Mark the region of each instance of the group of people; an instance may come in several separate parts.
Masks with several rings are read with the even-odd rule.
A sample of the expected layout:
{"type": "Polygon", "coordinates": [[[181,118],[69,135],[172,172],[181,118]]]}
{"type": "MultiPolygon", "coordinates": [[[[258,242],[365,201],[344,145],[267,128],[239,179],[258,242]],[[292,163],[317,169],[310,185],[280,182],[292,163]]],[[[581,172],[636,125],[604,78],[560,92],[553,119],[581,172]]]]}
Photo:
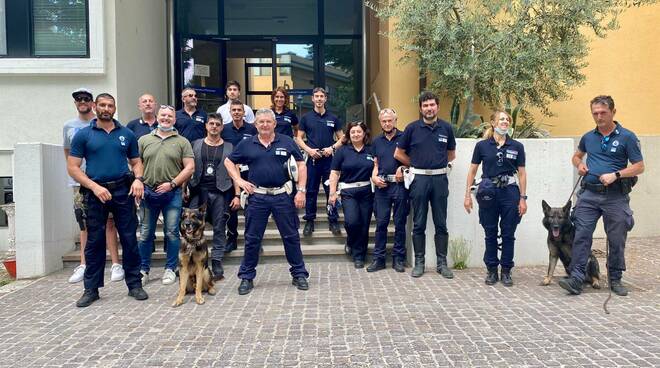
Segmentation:
{"type": "MultiPolygon", "coordinates": [[[[167,260],[162,278],[163,285],[174,283],[178,257],[180,212],[184,205],[195,209],[206,204],[208,221],[213,229],[210,269],[215,280],[224,278],[223,255],[237,248],[237,210],[245,208],[245,249],[238,276],[241,280],[237,293],[244,295],[252,291],[263,235],[271,213],[281,235],[294,287],[308,290],[308,275],[300,245],[298,209],[305,208],[303,236],[310,236],[314,231],[319,187],[325,188],[330,232],[340,236],[338,208],[343,208],[347,252],[356,268],[365,268],[372,212],[376,220],[375,248],[368,273],[386,269],[387,229],[393,213],[395,232],[391,255],[393,270],[404,273],[406,265],[406,221],[412,209],[413,278],[425,274],[426,229],[429,206],[434,224],[434,241],[438,273],[451,280],[454,276],[447,262],[449,239],[447,227],[448,174],[455,156],[456,142],[451,125],[438,118],[439,99],[431,91],[419,95],[420,119],[407,125],[403,131],[397,130],[397,112],[391,108],[382,109],[378,115],[382,133],[372,140],[368,126],[359,120],[345,124],[325,107],[328,97],[324,88],[314,88],[312,96],[313,109],[299,119],[289,108],[289,94],[280,86],[271,93],[272,106],[254,111],[240,100],[240,85],[233,80],[226,85],[227,102],[209,115],[197,106],[196,90],[187,87],[182,92],[183,109],[177,111],[170,105],[157,106],[154,96],[146,93],[137,100],[142,116],[123,126],[114,119],[115,100],[105,92],[95,97],[85,88],[73,92],[79,121],[65,124],[64,135],[68,172],[79,188],[75,208],[81,231],[81,266],[75,269],[70,282],[83,280],[85,290],[77,305],[85,308],[99,298],[98,288],[102,287],[107,244],[113,261],[111,281],[125,279],[130,295],[141,301],[148,297],[143,287],[148,281],[158,215],[163,216],[167,260]],[[118,232],[123,251],[123,270],[117,259],[116,239],[118,232]],[[136,235],[137,226],[136,205],[141,224],[139,240],[136,235]]],[[[621,283],[625,237],[632,219],[627,196],[616,183],[643,172],[641,151],[637,137],[614,120],[614,103],[610,96],[598,96],[590,104],[597,128],[583,136],[572,163],[585,178],[576,207],[576,238],[571,276],[559,284],[573,294],[579,294],[596,221],[602,214],[606,219],[611,259],[608,263],[616,294],[624,295],[625,288],[621,283]],[[615,215],[614,199],[620,209],[624,204],[630,217],[615,215]],[[600,146],[593,143],[601,136],[600,146]]],[[[474,149],[467,179],[464,206],[468,214],[473,208],[473,191],[479,206],[479,220],[485,231],[486,284],[512,286],[515,230],[527,208],[524,144],[510,137],[511,118],[504,110],[492,113],[489,128],[474,149]],[[483,165],[481,178],[475,180],[479,165],[483,165]]]]}

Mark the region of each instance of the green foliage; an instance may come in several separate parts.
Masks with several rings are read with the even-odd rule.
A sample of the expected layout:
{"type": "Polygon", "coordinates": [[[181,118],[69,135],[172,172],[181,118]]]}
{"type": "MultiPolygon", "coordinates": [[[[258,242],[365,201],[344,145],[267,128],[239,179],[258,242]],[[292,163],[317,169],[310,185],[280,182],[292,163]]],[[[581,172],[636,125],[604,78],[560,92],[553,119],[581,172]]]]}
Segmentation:
{"type": "MultiPolygon", "coordinates": [[[[653,3],[658,0],[491,0],[485,1],[459,0],[381,0],[367,3],[381,19],[394,18],[397,24],[385,35],[398,39],[405,61],[416,61],[422,72],[430,76],[429,88],[465,102],[464,122],[472,119],[472,99],[476,98],[494,109],[508,101],[515,101],[521,105],[538,109],[546,115],[552,115],[547,107],[551,102],[568,98],[569,90],[583,83],[585,79],[582,69],[587,65],[585,59],[588,54],[589,36],[605,37],[608,32],[618,28],[618,18],[625,8],[653,3]]],[[[532,131],[527,119],[517,130],[532,131]]]]}
{"type": "Polygon", "coordinates": [[[543,128],[546,124],[543,124],[535,122],[532,116],[524,109],[522,104],[512,107],[511,103],[508,100],[504,110],[512,117],[511,128],[511,136],[514,138],[546,138],[550,136],[549,131],[543,128]],[[519,117],[522,117],[523,121],[519,122],[519,117]]]}
{"type": "Polygon", "coordinates": [[[453,268],[460,270],[467,268],[467,264],[469,259],[471,250],[469,242],[465,238],[461,236],[450,240],[449,250],[449,254],[454,263],[453,268]]]}
{"type": "Polygon", "coordinates": [[[455,137],[460,138],[479,138],[481,135],[485,127],[485,123],[483,117],[476,114],[472,114],[460,120],[460,98],[455,97],[452,104],[450,115],[450,123],[453,128],[455,137]]]}

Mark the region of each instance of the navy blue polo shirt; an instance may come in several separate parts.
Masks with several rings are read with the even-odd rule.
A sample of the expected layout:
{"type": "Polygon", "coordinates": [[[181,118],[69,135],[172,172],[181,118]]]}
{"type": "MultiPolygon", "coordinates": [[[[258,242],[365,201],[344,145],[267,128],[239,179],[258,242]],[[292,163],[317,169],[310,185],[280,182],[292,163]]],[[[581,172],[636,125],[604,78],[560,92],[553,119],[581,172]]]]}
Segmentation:
{"type": "Polygon", "coordinates": [[[643,160],[641,149],[640,141],[632,131],[624,128],[616,121],[616,126],[613,132],[605,138],[597,128],[584,134],[580,140],[578,148],[581,152],[587,153],[587,158],[586,163],[590,173],[584,178],[591,183],[599,183],[599,176],[603,174],[619,171],[627,167],[629,161],[634,164],[643,160]]]}
{"type": "Polygon", "coordinates": [[[250,168],[248,176],[248,181],[260,187],[280,187],[290,180],[286,169],[284,165],[291,155],[298,161],[303,161],[303,156],[296,143],[288,136],[276,133],[274,140],[267,148],[261,143],[256,135],[240,142],[229,156],[229,160],[236,164],[247,164],[250,168]]]}
{"type": "Polygon", "coordinates": [[[157,128],[159,122],[155,121],[153,125],[149,126],[149,123],[144,122],[140,117],[129,122],[126,126],[129,129],[134,133],[137,140],[141,137],[150,133],[157,128]]]}
{"type": "Polygon", "coordinates": [[[339,182],[350,183],[364,181],[369,181],[374,167],[374,157],[371,145],[365,145],[359,152],[350,144],[347,145],[342,145],[334,154],[331,165],[331,170],[340,171],[339,182]]]}
{"type": "Polygon", "coordinates": [[[343,124],[339,118],[326,110],[323,115],[320,114],[313,110],[302,116],[298,129],[305,132],[307,140],[307,144],[310,148],[319,149],[328,147],[334,144],[335,140],[334,136],[335,132],[339,131],[343,128],[343,124]]]}
{"type": "Polygon", "coordinates": [[[71,144],[70,156],[80,158],[86,160],[86,175],[92,180],[99,183],[114,181],[120,179],[129,173],[127,159],[140,158],[137,139],[131,130],[121,125],[118,121],[114,120],[114,129],[109,133],[102,129],[96,126],[97,119],[93,119],[89,126],[82,129],[75,135],[71,144]]]}
{"type": "Polygon", "coordinates": [[[183,109],[180,110],[176,111],[176,121],[174,126],[180,135],[186,138],[191,143],[198,139],[204,138],[206,135],[206,130],[205,126],[207,119],[207,113],[203,110],[197,109],[191,116],[183,109]]]}
{"type": "Polygon", "coordinates": [[[232,122],[224,124],[221,134],[222,139],[231,143],[235,148],[242,140],[250,138],[258,133],[256,127],[252,124],[248,124],[245,120],[240,128],[236,128],[232,122]]]}
{"type": "Polygon", "coordinates": [[[293,131],[292,127],[298,125],[298,119],[296,115],[290,109],[286,109],[280,114],[274,111],[275,115],[277,124],[275,128],[275,132],[286,135],[293,138],[293,131]]]}
{"type": "Polygon", "coordinates": [[[379,175],[394,175],[398,167],[403,164],[394,158],[394,153],[398,140],[402,137],[402,132],[397,129],[391,140],[390,140],[383,134],[380,135],[372,141],[372,145],[373,155],[378,159],[378,171],[379,175]]]}
{"type": "Polygon", "coordinates": [[[491,178],[502,174],[512,175],[521,167],[525,167],[525,157],[524,146],[520,142],[513,139],[507,135],[504,144],[498,149],[497,144],[493,137],[477,142],[473,152],[471,164],[481,164],[483,161],[482,172],[482,178],[491,178]]]}
{"type": "Polygon", "coordinates": [[[446,167],[448,162],[447,151],[452,151],[456,149],[456,143],[453,130],[450,124],[438,118],[434,123],[429,125],[425,124],[423,120],[418,120],[411,123],[406,127],[401,138],[397,141],[397,147],[405,150],[410,159],[412,167],[420,169],[440,169],[446,167]]]}

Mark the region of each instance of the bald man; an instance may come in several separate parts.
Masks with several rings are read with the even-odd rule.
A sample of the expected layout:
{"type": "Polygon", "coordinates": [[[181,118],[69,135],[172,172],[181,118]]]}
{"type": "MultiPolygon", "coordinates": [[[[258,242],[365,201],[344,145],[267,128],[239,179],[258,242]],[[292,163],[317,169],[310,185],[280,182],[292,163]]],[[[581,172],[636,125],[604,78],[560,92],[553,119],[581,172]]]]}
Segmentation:
{"type": "Polygon", "coordinates": [[[138,108],[141,113],[141,117],[130,121],[126,127],[133,131],[137,139],[152,132],[157,127],[156,114],[156,109],[157,103],[155,97],[150,94],[146,93],[138,98],[138,108]]]}

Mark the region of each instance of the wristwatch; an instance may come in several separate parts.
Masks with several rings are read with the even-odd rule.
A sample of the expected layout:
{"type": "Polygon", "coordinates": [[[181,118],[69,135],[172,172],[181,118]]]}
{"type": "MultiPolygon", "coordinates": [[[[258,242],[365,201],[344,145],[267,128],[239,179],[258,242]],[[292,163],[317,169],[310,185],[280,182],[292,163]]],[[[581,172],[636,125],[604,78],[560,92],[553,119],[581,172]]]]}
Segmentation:
{"type": "Polygon", "coordinates": [[[234,198],[240,198],[240,194],[236,194],[235,193],[234,198]]]}
{"type": "Polygon", "coordinates": [[[615,175],[617,179],[620,179],[621,178],[621,174],[620,171],[616,171],[618,172],[615,172],[615,175]]]}
{"type": "Polygon", "coordinates": [[[521,195],[520,198],[526,200],[528,199],[528,196],[526,195],[521,195]]]}
{"type": "Polygon", "coordinates": [[[302,193],[306,193],[306,188],[297,187],[297,191],[302,193]]]}
{"type": "Polygon", "coordinates": [[[177,187],[177,183],[173,180],[169,183],[171,187],[171,189],[173,189],[177,187]]]}
{"type": "Polygon", "coordinates": [[[135,177],[135,179],[143,183],[144,183],[145,180],[143,176],[137,176],[139,177],[135,177]]]}

